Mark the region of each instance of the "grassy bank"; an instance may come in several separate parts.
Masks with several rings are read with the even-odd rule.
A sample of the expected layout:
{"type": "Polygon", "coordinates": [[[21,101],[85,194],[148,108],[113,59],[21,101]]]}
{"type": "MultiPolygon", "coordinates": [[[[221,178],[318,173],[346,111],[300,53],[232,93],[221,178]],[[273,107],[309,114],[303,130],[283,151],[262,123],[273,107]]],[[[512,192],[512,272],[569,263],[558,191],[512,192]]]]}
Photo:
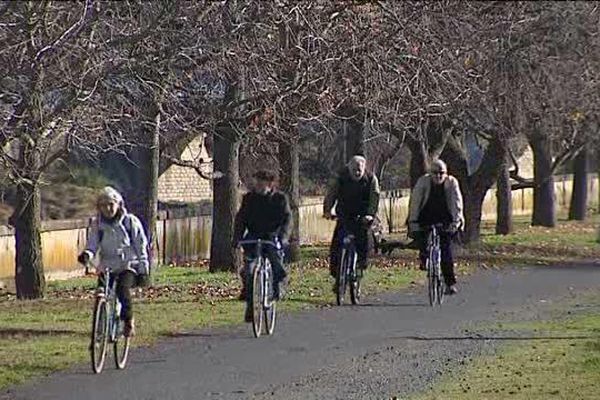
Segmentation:
{"type": "MultiPolygon", "coordinates": [[[[424,394],[414,396],[414,400],[460,399],[499,400],[508,398],[517,400],[568,399],[588,400],[597,399],[600,385],[600,297],[589,298],[585,313],[563,315],[548,321],[503,324],[502,328],[517,333],[516,337],[526,336],[532,339],[509,341],[500,347],[495,355],[482,357],[469,364],[464,370],[455,372],[435,385],[434,389],[424,394]]],[[[517,221],[518,230],[514,235],[502,236],[485,234],[478,258],[473,252],[465,256],[472,260],[480,259],[484,265],[522,264],[537,265],[571,262],[600,261],[600,244],[596,242],[599,219],[597,215],[586,223],[562,221],[556,229],[536,228],[530,227],[521,219],[517,221]]]]}
{"type": "Polygon", "coordinates": [[[600,389],[600,316],[597,315],[600,310],[600,299],[596,299],[594,310],[588,310],[585,315],[531,323],[510,324],[511,331],[519,331],[523,334],[537,339],[520,341],[501,347],[495,355],[482,357],[471,364],[465,370],[450,377],[435,385],[434,389],[427,393],[414,397],[414,400],[458,399],[463,400],[499,400],[508,398],[518,400],[572,399],[583,400],[597,400],[600,389]]]}

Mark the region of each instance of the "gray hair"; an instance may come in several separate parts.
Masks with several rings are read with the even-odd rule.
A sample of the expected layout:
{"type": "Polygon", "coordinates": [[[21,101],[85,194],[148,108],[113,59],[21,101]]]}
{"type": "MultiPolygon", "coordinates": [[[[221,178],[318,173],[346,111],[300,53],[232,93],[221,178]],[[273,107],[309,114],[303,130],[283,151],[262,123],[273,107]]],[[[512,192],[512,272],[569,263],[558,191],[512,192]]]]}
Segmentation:
{"type": "Polygon", "coordinates": [[[366,158],[363,156],[359,155],[355,155],[349,160],[348,165],[352,165],[354,163],[365,163],[366,165],[366,158]]]}
{"type": "Polygon", "coordinates": [[[448,171],[446,163],[440,159],[435,159],[431,164],[430,171],[434,171],[438,170],[446,172],[448,171]]]}
{"type": "Polygon", "coordinates": [[[124,201],[122,196],[117,190],[112,187],[109,186],[105,186],[100,192],[97,200],[99,204],[102,201],[109,201],[117,203],[123,205],[124,201]]]}

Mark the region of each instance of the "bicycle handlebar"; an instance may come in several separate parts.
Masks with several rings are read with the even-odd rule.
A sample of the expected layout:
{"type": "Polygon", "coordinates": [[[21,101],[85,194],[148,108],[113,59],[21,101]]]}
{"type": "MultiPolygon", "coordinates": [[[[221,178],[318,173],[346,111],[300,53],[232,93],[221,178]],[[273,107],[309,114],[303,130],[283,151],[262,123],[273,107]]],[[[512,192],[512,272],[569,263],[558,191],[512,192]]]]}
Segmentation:
{"type": "Polygon", "coordinates": [[[256,240],[242,240],[237,242],[238,245],[253,244],[265,244],[277,248],[275,249],[280,249],[281,245],[279,243],[268,240],[258,239],[254,239],[256,240]]]}
{"type": "MultiPolygon", "coordinates": [[[[99,271],[100,265],[98,265],[94,264],[90,259],[87,263],[79,263],[84,267],[85,271],[85,275],[97,275],[102,272],[99,271]],[[90,272],[91,271],[89,270],[96,271],[96,273],[90,272]]],[[[107,267],[105,267],[103,272],[105,272],[114,273],[113,268],[107,267]]]]}
{"type": "Polygon", "coordinates": [[[438,231],[449,232],[453,232],[458,230],[454,228],[451,223],[438,223],[434,224],[422,225],[422,227],[429,231],[433,229],[434,228],[438,231]]]}

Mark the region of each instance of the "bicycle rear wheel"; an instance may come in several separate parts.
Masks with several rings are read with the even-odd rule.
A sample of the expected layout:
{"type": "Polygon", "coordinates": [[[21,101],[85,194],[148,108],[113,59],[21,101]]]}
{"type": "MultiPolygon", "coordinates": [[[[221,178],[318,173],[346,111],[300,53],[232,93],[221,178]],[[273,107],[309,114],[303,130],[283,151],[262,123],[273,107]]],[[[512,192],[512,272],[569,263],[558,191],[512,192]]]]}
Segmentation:
{"type": "Polygon", "coordinates": [[[252,286],[252,302],[253,324],[253,329],[254,335],[257,339],[261,335],[264,316],[263,309],[264,302],[263,301],[265,287],[263,286],[262,271],[262,261],[259,259],[254,269],[252,286]]]}
{"type": "Polygon", "coordinates": [[[94,310],[90,350],[92,366],[93,371],[97,374],[101,372],[105,363],[109,333],[108,318],[108,304],[104,298],[97,298],[94,310]]]}
{"type": "MultiPolygon", "coordinates": [[[[264,278],[265,295],[264,302],[264,308],[266,327],[266,331],[268,335],[272,335],[274,331],[275,327],[276,319],[276,302],[274,298],[274,285],[273,272],[269,264],[268,266],[267,264],[266,269],[268,273],[263,274],[264,278]]],[[[268,259],[264,261],[268,264],[268,259]]]]}
{"type": "Polygon", "coordinates": [[[347,261],[346,263],[347,256],[347,252],[343,248],[338,271],[336,281],[337,279],[337,284],[336,301],[338,306],[341,306],[343,303],[346,290],[347,279],[347,261]]]}

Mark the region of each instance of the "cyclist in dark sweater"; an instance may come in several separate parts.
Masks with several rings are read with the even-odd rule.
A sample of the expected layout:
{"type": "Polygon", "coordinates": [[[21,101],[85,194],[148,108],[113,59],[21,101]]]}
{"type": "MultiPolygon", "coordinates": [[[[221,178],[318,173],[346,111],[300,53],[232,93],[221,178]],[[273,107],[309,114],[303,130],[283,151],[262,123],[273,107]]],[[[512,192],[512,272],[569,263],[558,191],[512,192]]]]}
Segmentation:
{"type": "Polygon", "coordinates": [[[378,211],[380,192],[377,177],[366,170],[366,159],[362,156],[356,155],[350,161],[346,167],[339,173],[330,186],[324,201],[324,218],[332,219],[332,210],[335,204],[335,213],[337,220],[330,249],[330,275],[335,278],[337,274],[340,254],[342,228],[346,229],[356,237],[357,263],[358,267],[364,270],[368,264],[369,242],[369,229],[378,211]]]}
{"type": "MultiPolygon", "coordinates": [[[[280,283],[286,278],[286,272],[283,265],[283,253],[282,249],[288,245],[291,229],[292,217],[287,196],[274,188],[276,176],[272,171],[262,170],[254,174],[255,184],[254,189],[243,196],[242,204],[235,218],[234,237],[233,246],[237,247],[240,240],[250,240],[263,239],[281,244],[281,250],[268,246],[263,247],[266,256],[270,261],[273,269],[274,287],[274,295],[277,300],[280,295],[280,283]]],[[[242,288],[240,299],[247,300],[249,295],[247,288],[252,265],[257,257],[255,246],[244,246],[244,253],[245,259],[244,266],[240,272],[242,280],[242,288]]],[[[252,322],[251,307],[247,306],[246,310],[245,321],[252,322]]]]}
{"type": "Polygon", "coordinates": [[[452,247],[453,238],[456,232],[464,227],[463,200],[458,181],[448,174],[446,164],[441,160],[435,160],[432,164],[431,173],[424,175],[418,180],[413,189],[410,197],[408,222],[409,236],[417,242],[420,252],[421,269],[425,269],[425,265],[427,257],[427,236],[426,227],[437,224],[442,224],[448,227],[447,231],[440,231],[441,263],[442,272],[449,294],[457,293],[456,279],[454,271],[454,261],[452,247]]]}

